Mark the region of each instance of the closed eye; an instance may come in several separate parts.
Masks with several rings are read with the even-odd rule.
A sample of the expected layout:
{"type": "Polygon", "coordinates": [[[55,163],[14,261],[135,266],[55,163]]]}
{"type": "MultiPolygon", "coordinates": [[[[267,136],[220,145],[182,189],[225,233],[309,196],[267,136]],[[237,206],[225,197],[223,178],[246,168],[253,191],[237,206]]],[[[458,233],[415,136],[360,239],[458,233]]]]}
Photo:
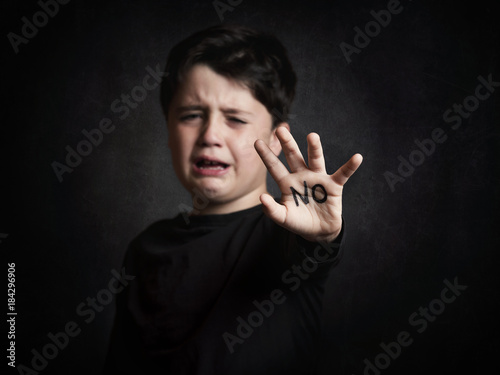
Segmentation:
{"type": "Polygon", "coordinates": [[[183,121],[187,122],[195,120],[202,117],[201,114],[193,113],[195,114],[189,114],[182,116],[181,116],[180,120],[183,121]]]}
{"type": "Polygon", "coordinates": [[[227,119],[229,120],[229,121],[241,124],[246,124],[248,123],[238,118],[234,117],[231,117],[227,119]]]}

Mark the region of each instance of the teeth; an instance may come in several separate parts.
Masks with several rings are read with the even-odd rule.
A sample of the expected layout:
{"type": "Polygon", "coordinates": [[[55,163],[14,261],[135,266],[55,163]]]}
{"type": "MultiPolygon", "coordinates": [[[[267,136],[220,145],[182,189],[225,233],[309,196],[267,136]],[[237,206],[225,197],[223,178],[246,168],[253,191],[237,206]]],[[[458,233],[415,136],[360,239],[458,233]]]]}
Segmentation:
{"type": "Polygon", "coordinates": [[[205,169],[212,169],[222,170],[225,168],[221,166],[203,166],[200,168],[205,169]]]}
{"type": "Polygon", "coordinates": [[[207,160],[203,160],[199,162],[198,165],[200,168],[209,169],[217,169],[222,170],[226,168],[227,166],[226,164],[214,161],[207,160]]]}

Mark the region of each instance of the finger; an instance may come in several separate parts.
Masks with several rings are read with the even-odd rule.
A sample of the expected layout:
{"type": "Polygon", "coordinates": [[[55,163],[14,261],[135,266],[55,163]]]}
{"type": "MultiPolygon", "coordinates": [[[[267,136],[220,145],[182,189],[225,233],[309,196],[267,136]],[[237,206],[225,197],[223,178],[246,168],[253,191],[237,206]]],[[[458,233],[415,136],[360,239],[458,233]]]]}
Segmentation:
{"type": "Polygon", "coordinates": [[[346,183],[349,178],[353,175],[361,164],[363,160],[362,154],[357,153],[350,158],[348,162],[347,162],[341,167],[331,176],[333,180],[338,184],[342,186],[346,183]]]}
{"type": "Polygon", "coordinates": [[[278,184],[280,180],[289,175],[288,170],[263,140],[259,139],[255,141],[254,146],[257,152],[271,175],[278,184]]]}
{"type": "Polygon", "coordinates": [[[262,201],[264,213],[274,221],[281,226],[285,222],[286,216],[286,207],[278,203],[268,194],[261,194],[260,199],[261,203],[262,201]]]}
{"type": "Polygon", "coordinates": [[[307,136],[308,146],[308,165],[310,170],[315,172],[322,173],[326,173],[325,161],[324,158],[323,151],[319,135],[316,133],[311,133],[307,136]]]}
{"type": "Polygon", "coordinates": [[[295,172],[307,169],[307,166],[305,162],[301,152],[295,140],[289,131],[284,127],[280,127],[276,130],[276,134],[279,140],[283,150],[288,164],[290,168],[291,172],[295,172]]]}

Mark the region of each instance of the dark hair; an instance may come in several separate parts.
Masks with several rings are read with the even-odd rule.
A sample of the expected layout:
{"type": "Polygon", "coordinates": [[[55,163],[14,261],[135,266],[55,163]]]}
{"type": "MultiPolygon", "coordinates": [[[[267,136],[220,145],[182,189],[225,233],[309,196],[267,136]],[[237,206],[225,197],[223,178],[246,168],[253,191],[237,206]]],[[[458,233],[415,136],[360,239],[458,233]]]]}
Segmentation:
{"type": "Polygon", "coordinates": [[[162,80],[160,97],[164,113],[168,118],[168,109],[178,86],[189,69],[197,64],[204,64],[220,75],[244,83],[251,91],[256,99],[264,105],[273,118],[273,127],[282,122],[287,121],[289,110],[295,94],[296,75],[290,62],[285,48],[275,36],[237,25],[217,25],[193,34],[176,45],[170,52],[165,70],[168,75],[162,80]]]}

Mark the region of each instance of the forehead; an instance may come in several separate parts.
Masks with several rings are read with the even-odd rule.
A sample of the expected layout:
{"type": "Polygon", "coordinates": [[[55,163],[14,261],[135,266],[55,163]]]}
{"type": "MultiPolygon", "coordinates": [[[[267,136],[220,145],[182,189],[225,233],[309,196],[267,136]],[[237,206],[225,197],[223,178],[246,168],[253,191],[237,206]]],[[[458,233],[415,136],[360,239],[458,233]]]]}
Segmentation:
{"type": "Polygon", "coordinates": [[[188,106],[197,105],[209,108],[225,107],[238,109],[256,113],[267,112],[266,107],[256,99],[250,89],[242,82],[230,79],[218,74],[209,67],[205,65],[198,64],[192,67],[187,73],[177,89],[171,104],[171,109],[175,110],[178,106],[188,106]]]}

